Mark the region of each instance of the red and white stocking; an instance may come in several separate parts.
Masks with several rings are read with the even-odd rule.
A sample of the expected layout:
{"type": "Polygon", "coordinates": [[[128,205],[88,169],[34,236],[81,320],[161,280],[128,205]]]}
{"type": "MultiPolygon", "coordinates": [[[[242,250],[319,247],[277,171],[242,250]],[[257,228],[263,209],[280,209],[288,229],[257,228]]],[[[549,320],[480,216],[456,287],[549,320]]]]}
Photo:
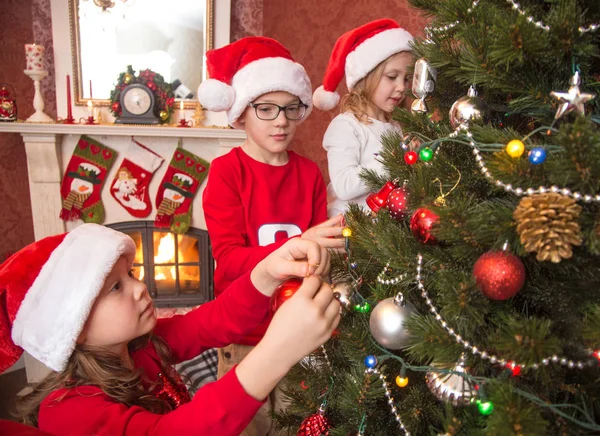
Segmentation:
{"type": "Polygon", "coordinates": [[[136,141],[132,140],[125,154],[125,158],[121,164],[111,185],[110,192],[117,202],[123,206],[132,216],[139,218],[147,217],[152,212],[152,207],[149,196],[149,184],[155,171],[159,168],[164,159],[136,141]]]}

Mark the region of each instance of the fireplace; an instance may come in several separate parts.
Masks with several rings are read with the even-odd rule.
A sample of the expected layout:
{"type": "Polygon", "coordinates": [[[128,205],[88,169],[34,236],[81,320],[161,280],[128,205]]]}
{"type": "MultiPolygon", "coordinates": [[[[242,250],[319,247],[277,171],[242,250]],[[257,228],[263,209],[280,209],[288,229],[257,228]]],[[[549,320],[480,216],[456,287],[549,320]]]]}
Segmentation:
{"type": "Polygon", "coordinates": [[[134,241],[136,245],[136,255],[134,261],[133,272],[137,279],[145,281],[156,307],[183,307],[196,306],[213,299],[213,261],[209,239],[207,231],[191,227],[184,235],[176,234],[166,229],[155,227],[153,221],[132,221],[113,224],[107,226],[129,235],[134,241]]]}

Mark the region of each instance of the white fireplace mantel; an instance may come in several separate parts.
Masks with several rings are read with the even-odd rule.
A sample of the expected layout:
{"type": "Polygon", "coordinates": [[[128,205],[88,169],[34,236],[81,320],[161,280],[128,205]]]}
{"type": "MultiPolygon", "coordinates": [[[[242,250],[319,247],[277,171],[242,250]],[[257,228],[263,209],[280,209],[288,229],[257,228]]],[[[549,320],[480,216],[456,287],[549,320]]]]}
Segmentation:
{"type": "MultiPolygon", "coordinates": [[[[91,136],[109,145],[123,143],[133,136],[144,143],[151,142],[151,148],[167,160],[163,166],[164,172],[170,154],[176,144],[181,140],[184,147],[208,161],[226,153],[233,147],[241,144],[246,137],[245,132],[224,127],[202,128],[187,128],[156,126],[104,124],[100,125],[14,122],[16,123],[0,123],[0,132],[18,133],[22,135],[26,149],[35,240],[71,229],[58,216],[61,208],[60,185],[64,169],[76,138],[82,135],[91,136]]],[[[120,221],[117,216],[111,221],[120,221]]]]}

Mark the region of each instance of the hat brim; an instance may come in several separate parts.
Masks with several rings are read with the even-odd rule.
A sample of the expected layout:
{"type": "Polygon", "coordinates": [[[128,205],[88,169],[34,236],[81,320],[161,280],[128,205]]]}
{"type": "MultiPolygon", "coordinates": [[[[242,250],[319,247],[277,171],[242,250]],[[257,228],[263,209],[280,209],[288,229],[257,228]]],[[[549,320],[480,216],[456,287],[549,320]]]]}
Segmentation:
{"type": "Polygon", "coordinates": [[[183,196],[187,198],[191,198],[194,194],[188,191],[186,191],[175,185],[169,182],[165,182],[163,186],[166,188],[173,190],[179,193],[183,196]]]}
{"type": "Polygon", "coordinates": [[[81,176],[79,173],[75,172],[68,172],[67,175],[71,177],[86,181],[95,185],[102,183],[102,181],[96,178],[92,178],[84,176],[81,176]]]}

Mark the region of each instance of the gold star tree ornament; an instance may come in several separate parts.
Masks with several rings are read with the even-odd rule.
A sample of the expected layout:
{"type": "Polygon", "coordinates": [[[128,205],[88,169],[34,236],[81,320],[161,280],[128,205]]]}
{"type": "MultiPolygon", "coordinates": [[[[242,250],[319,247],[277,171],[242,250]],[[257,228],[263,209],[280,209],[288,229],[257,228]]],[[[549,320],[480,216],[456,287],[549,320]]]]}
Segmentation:
{"type": "Polygon", "coordinates": [[[569,113],[575,111],[581,115],[585,115],[585,104],[596,97],[596,93],[582,93],[579,87],[581,80],[578,72],[575,72],[571,79],[569,90],[566,92],[561,92],[553,91],[549,94],[554,98],[557,99],[560,104],[555,116],[555,120],[556,120],[569,113]]]}

